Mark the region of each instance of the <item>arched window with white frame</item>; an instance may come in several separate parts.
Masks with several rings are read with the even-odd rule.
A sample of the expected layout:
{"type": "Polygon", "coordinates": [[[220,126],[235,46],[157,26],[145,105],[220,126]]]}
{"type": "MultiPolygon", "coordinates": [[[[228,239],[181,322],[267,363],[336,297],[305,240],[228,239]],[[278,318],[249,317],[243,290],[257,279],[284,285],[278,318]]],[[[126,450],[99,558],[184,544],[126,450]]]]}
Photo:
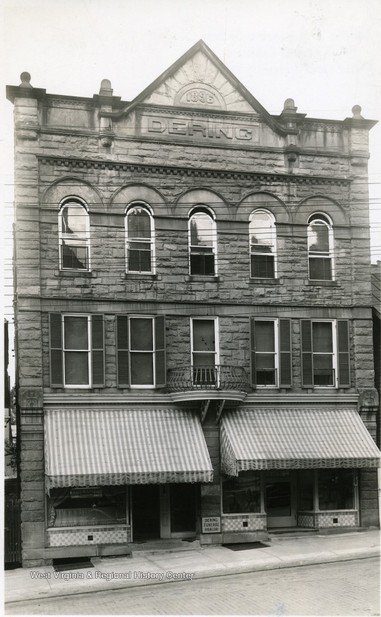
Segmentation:
{"type": "Polygon", "coordinates": [[[276,277],[276,234],[275,219],[272,213],[263,209],[257,209],[251,213],[249,221],[250,264],[250,276],[253,278],[267,278],[271,279],[276,277]]]}
{"type": "Polygon", "coordinates": [[[155,266],[154,243],[154,220],[150,209],[147,204],[140,202],[136,202],[128,207],[125,218],[126,232],[126,248],[127,272],[136,273],[154,273],[155,266]]]}
{"type": "Polygon", "coordinates": [[[190,211],[189,222],[189,241],[190,271],[190,275],[213,276],[217,274],[217,234],[215,217],[213,212],[204,206],[198,206],[190,211]]]}
{"type": "Polygon", "coordinates": [[[60,269],[65,270],[90,270],[90,226],[89,215],[86,206],[79,200],[70,198],[64,201],[59,213],[59,255],[60,269]]]}
{"type": "Polygon", "coordinates": [[[334,265],[333,256],[334,242],[332,222],[327,215],[319,213],[315,213],[308,219],[308,248],[309,270],[309,280],[334,280],[334,265]]]}

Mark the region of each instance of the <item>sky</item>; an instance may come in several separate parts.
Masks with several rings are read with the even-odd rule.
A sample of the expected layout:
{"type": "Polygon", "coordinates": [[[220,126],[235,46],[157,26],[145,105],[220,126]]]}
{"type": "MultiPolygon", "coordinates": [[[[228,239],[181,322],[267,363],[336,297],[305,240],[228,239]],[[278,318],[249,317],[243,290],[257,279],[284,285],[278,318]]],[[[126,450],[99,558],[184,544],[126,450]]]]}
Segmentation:
{"type": "MultiPolygon", "coordinates": [[[[2,252],[4,275],[5,316],[11,317],[10,302],[11,298],[10,257],[13,190],[13,106],[5,97],[5,84],[20,85],[20,72],[29,71],[33,87],[45,88],[48,93],[90,97],[98,93],[102,78],[111,79],[114,95],[130,101],[196,42],[202,38],[215,53],[271,114],[280,114],[286,98],[293,98],[299,112],[309,116],[342,120],[352,116],[352,106],[361,104],[363,117],[381,121],[381,1],[374,0],[0,0],[0,106],[1,124],[0,131],[2,226],[2,252]]],[[[369,171],[372,236],[372,261],[381,260],[381,123],[371,130],[369,171]]]]}

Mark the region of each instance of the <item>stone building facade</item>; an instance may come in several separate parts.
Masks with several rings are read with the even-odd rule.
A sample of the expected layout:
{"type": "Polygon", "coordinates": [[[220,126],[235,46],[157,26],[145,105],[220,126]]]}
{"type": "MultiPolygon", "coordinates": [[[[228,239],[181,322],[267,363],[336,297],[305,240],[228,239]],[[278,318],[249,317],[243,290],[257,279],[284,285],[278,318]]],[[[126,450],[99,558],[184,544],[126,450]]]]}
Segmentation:
{"type": "Polygon", "coordinates": [[[378,400],[374,384],[367,177],[368,133],[375,123],[362,117],[359,105],[344,121],[307,118],[288,98],[280,115],[270,115],[201,40],[130,103],[113,94],[110,82],[103,79],[99,93],[89,98],[50,94],[31,85],[29,73],[22,73],[20,86],[8,86],[7,95],[15,110],[15,295],[21,451],[23,564],[37,565],[62,556],[124,553],[133,542],[157,538],[198,538],[203,544],[263,539],[271,529],[378,526],[377,471],[379,453],[374,442],[378,400]]]}

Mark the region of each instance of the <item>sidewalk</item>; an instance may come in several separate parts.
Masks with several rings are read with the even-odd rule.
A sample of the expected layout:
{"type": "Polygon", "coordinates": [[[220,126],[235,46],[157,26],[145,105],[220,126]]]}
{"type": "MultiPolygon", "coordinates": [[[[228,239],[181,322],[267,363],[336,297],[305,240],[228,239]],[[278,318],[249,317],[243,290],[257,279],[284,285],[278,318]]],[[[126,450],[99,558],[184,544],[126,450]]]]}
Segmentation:
{"type": "Polygon", "coordinates": [[[369,530],[334,535],[318,535],[292,538],[272,537],[265,547],[234,551],[222,546],[212,547],[200,547],[190,550],[134,552],[132,557],[115,557],[91,558],[94,567],[60,572],[56,572],[52,566],[28,569],[18,569],[5,572],[5,603],[42,598],[76,594],[179,581],[189,581],[210,577],[308,565],[342,561],[379,556],[380,530],[369,530]]]}

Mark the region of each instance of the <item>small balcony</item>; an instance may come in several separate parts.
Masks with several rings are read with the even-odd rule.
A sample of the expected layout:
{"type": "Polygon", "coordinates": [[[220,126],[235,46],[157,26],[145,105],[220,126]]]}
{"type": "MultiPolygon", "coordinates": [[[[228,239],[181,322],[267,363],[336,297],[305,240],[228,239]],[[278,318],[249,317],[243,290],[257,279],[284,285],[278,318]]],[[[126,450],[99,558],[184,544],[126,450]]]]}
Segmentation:
{"type": "Polygon", "coordinates": [[[172,395],[174,401],[213,399],[217,400],[219,399],[243,401],[251,388],[248,375],[243,367],[227,365],[203,366],[189,366],[180,367],[168,370],[167,386],[168,390],[172,395]]]}

